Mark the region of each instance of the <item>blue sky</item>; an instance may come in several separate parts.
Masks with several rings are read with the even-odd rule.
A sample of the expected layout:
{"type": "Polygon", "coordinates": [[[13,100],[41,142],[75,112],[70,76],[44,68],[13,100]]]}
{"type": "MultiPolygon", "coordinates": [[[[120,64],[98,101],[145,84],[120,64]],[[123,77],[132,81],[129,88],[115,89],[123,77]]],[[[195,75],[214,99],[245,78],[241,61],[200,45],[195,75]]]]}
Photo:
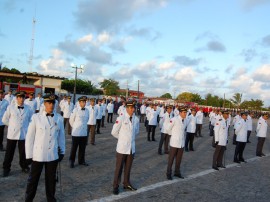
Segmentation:
{"type": "Polygon", "coordinates": [[[238,92],[243,93],[244,99],[263,99],[266,106],[270,106],[270,33],[269,20],[270,0],[228,0],[224,1],[208,0],[87,0],[70,1],[60,0],[56,1],[26,0],[1,0],[0,11],[0,42],[1,46],[0,59],[4,66],[17,68],[23,72],[30,71],[28,61],[29,57],[32,31],[32,18],[36,16],[34,52],[33,66],[32,70],[44,74],[60,75],[69,78],[75,77],[70,64],[85,64],[85,71],[79,74],[79,78],[92,80],[96,85],[105,78],[112,78],[120,82],[121,87],[126,87],[127,80],[130,89],[137,89],[137,81],[140,80],[140,89],[148,96],[159,96],[169,91],[173,95],[186,91],[198,93],[203,97],[208,93],[215,94],[221,96],[225,93],[227,98],[238,92]]]}

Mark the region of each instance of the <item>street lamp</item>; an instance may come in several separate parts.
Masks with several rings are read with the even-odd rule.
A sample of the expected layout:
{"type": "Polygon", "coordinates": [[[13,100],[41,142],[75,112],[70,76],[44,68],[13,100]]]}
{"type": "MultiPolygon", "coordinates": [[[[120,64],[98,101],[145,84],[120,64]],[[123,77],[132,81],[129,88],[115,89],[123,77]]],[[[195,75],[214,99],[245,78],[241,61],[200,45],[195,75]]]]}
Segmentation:
{"type": "Polygon", "coordinates": [[[71,66],[71,67],[75,69],[75,79],[74,86],[74,90],[73,101],[75,106],[76,96],[76,88],[77,74],[77,70],[80,69],[83,71],[84,67],[84,65],[80,65],[80,67],[79,67],[76,65],[72,63],[71,66]]]}

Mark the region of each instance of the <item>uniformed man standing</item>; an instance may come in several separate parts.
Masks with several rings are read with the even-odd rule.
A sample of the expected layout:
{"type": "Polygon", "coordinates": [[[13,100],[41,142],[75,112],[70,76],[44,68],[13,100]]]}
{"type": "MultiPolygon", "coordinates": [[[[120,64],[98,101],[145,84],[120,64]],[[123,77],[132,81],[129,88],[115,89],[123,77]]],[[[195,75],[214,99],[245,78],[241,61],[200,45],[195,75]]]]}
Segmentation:
{"type": "Polygon", "coordinates": [[[201,106],[199,110],[196,114],[196,135],[200,137],[203,137],[201,133],[203,121],[203,109],[201,106]]]}
{"type": "Polygon", "coordinates": [[[107,106],[108,115],[107,118],[107,123],[112,123],[113,116],[113,112],[114,108],[113,100],[110,100],[110,102],[107,106]]]}
{"type": "Polygon", "coordinates": [[[104,99],[106,98],[102,99],[101,107],[102,109],[102,116],[101,127],[105,128],[104,127],[106,128],[104,124],[106,113],[107,108],[106,99],[104,99]]]}
{"type": "Polygon", "coordinates": [[[157,106],[156,104],[151,106],[154,108],[151,109],[147,115],[148,125],[148,141],[156,141],[155,138],[155,132],[158,121],[158,115],[157,106]],[[151,140],[150,137],[150,132],[151,134],[151,140]]]}
{"type": "Polygon", "coordinates": [[[236,145],[234,157],[234,162],[238,163],[242,162],[246,162],[243,157],[243,152],[245,148],[247,140],[247,130],[248,128],[246,120],[247,119],[247,115],[245,112],[241,112],[241,117],[239,121],[235,124],[236,144],[236,145]]]}
{"type": "Polygon", "coordinates": [[[253,126],[252,128],[253,122],[252,117],[253,119],[253,113],[252,112],[248,112],[247,121],[248,128],[247,139],[247,143],[251,143],[249,140],[252,130],[253,126]]]}
{"type": "Polygon", "coordinates": [[[64,129],[67,123],[68,133],[70,136],[71,134],[71,126],[69,122],[69,119],[74,108],[74,105],[71,101],[71,96],[67,96],[67,102],[63,103],[62,105],[62,109],[64,121],[64,129]]]}
{"type": "Polygon", "coordinates": [[[3,145],[4,133],[5,125],[2,121],[3,116],[9,104],[7,100],[5,99],[4,98],[4,91],[2,90],[0,90],[0,151],[5,151],[5,149],[3,145]]]}
{"type": "Polygon", "coordinates": [[[29,125],[25,143],[26,151],[26,155],[27,161],[32,162],[31,167],[30,173],[28,178],[25,199],[26,202],[32,202],[35,196],[39,180],[44,166],[45,166],[45,185],[47,201],[56,201],[55,197],[56,177],[56,172],[58,163],[63,159],[65,152],[65,136],[62,116],[56,113],[53,113],[54,107],[55,99],[53,95],[45,95],[44,98],[44,102],[45,110],[41,113],[34,114],[29,125]]]}
{"type": "Polygon", "coordinates": [[[191,113],[188,117],[187,115],[186,122],[187,128],[186,132],[185,149],[186,152],[190,151],[194,151],[193,143],[195,134],[196,132],[196,109],[194,108],[191,109],[191,113]]]}
{"type": "Polygon", "coordinates": [[[37,103],[35,99],[34,98],[34,93],[29,93],[29,98],[25,99],[24,104],[28,105],[31,109],[33,112],[34,114],[36,111],[37,107],[37,103]]]}
{"type": "Polygon", "coordinates": [[[113,194],[119,194],[119,184],[121,181],[121,177],[123,168],[124,166],[124,178],[123,183],[124,189],[132,191],[137,190],[130,184],[130,173],[133,160],[135,152],[135,138],[139,133],[139,119],[134,115],[135,107],[133,102],[127,102],[126,112],[123,115],[118,117],[114,125],[111,133],[114,137],[118,139],[116,151],[116,164],[114,176],[113,187],[113,194]]]}
{"type": "Polygon", "coordinates": [[[7,139],[7,146],[3,164],[3,176],[6,177],[9,175],[12,161],[13,161],[14,154],[16,147],[18,141],[19,157],[19,162],[21,169],[22,167],[22,172],[28,173],[29,169],[28,165],[26,161],[25,152],[25,138],[27,131],[27,129],[33,113],[28,105],[24,105],[25,93],[23,92],[17,92],[16,95],[16,105],[14,104],[9,105],[2,119],[3,123],[8,126],[7,139]]]}
{"type": "Polygon", "coordinates": [[[145,119],[146,109],[146,102],[144,102],[142,106],[141,104],[140,111],[140,123],[144,123],[145,119]]]}
{"type": "Polygon", "coordinates": [[[97,119],[96,118],[98,115],[98,111],[96,106],[95,105],[95,100],[96,99],[92,98],[90,100],[90,105],[87,107],[86,107],[89,111],[89,118],[87,124],[87,139],[89,136],[89,131],[90,133],[90,143],[93,145],[95,145],[95,133],[96,123],[97,119]]]}
{"type": "Polygon", "coordinates": [[[41,95],[41,93],[38,93],[36,98],[35,99],[37,103],[36,113],[38,113],[40,111],[40,107],[43,103],[44,100],[43,99],[41,95]]]}
{"type": "Polygon", "coordinates": [[[72,144],[70,156],[69,161],[70,159],[70,168],[74,168],[74,164],[76,155],[77,149],[79,146],[78,159],[78,163],[81,165],[88,166],[88,165],[85,160],[85,150],[87,143],[87,124],[89,117],[89,110],[85,107],[87,98],[86,96],[82,96],[78,99],[80,107],[78,107],[74,108],[69,120],[72,128],[72,144]]]}
{"type": "Polygon", "coordinates": [[[12,90],[10,90],[9,89],[8,94],[4,95],[6,96],[3,98],[7,100],[9,104],[12,104],[13,98],[14,100],[14,96],[12,94],[12,90]]]}
{"type": "Polygon", "coordinates": [[[257,125],[257,129],[256,129],[258,140],[256,151],[256,156],[263,157],[261,156],[265,156],[265,155],[262,151],[264,143],[266,138],[267,132],[267,128],[268,124],[267,126],[268,113],[267,115],[266,113],[262,115],[259,119],[257,125]]]}
{"type": "Polygon", "coordinates": [[[101,105],[101,100],[98,100],[98,104],[95,105],[98,112],[97,111],[96,122],[96,130],[97,134],[101,134],[100,130],[102,118],[103,108],[101,105]]]}
{"type": "Polygon", "coordinates": [[[214,130],[215,140],[215,146],[216,144],[215,151],[213,157],[212,168],[216,170],[219,170],[218,167],[225,168],[225,165],[222,164],[223,157],[225,152],[228,138],[228,129],[229,125],[227,121],[228,121],[229,112],[227,111],[222,111],[222,116],[215,124],[214,130]]]}
{"type": "Polygon", "coordinates": [[[187,110],[185,107],[179,107],[178,112],[179,110],[179,115],[171,119],[169,124],[168,127],[169,134],[171,135],[170,144],[170,149],[168,161],[167,170],[167,178],[168,180],[172,180],[172,166],[175,158],[176,161],[175,164],[175,169],[174,176],[181,178],[183,178],[180,171],[180,166],[182,158],[185,145],[185,129],[186,127],[184,119],[186,118],[187,110]]]}
{"type": "Polygon", "coordinates": [[[158,153],[160,155],[162,155],[162,146],[164,142],[164,153],[167,154],[169,153],[169,144],[170,136],[167,129],[170,122],[171,116],[172,118],[171,114],[173,106],[168,106],[166,111],[162,118],[160,120],[159,124],[161,128],[161,136],[159,144],[158,153]]]}
{"type": "Polygon", "coordinates": [[[121,115],[125,114],[126,110],[126,101],[123,101],[122,104],[118,109],[117,113],[119,116],[123,116],[121,115]]]}

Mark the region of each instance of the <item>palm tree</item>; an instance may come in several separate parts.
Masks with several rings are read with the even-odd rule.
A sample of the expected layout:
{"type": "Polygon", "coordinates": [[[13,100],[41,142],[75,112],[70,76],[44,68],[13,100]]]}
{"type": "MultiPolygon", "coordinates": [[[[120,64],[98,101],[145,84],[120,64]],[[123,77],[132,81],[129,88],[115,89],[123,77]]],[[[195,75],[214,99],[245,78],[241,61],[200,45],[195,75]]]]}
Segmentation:
{"type": "Polygon", "coordinates": [[[242,102],[242,94],[238,93],[235,93],[231,99],[230,99],[232,103],[236,105],[237,107],[238,108],[239,108],[242,102]]]}

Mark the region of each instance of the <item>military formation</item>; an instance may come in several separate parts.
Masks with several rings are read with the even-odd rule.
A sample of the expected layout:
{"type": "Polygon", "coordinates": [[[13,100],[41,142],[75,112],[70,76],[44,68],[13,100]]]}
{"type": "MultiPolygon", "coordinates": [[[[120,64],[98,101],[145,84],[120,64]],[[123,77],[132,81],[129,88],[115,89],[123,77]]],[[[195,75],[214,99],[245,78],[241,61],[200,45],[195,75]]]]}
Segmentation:
{"type": "MultiPolygon", "coordinates": [[[[134,191],[138,190],[132,185],[130,177],[132,165],[136,152],[135,146],[136,138],[139,134],[140,124],[144,124],[147,135],[146,142],[159,141],[157,155],[168,154],[167,169],[164,173],[169,181],[174,177],[184,178],[181,172],[181,163],[184,152],[196,152],[193,143],[195,138],[203,138],[202,130],[203,120],[206,115],[203,108],[198,107],[178,106],[157,104],[148,100],[140,105],[132,100],[127,101],[123,97],[119,103],[112,100],[103,99],[97,100],[83,96],[79,97],[76,103],[71,103],[71,96],[65,96],[59,101],[58,96],[50,94],[42,96],[40,93],[36,96],[31,92],[26,100],[26,92],[18,92],[14,95],[10,92],[6,93],[0,89],[0,150],[5,152],[3,167],[3,177],[9,177],[16,146],[18,144],[20,166],[23,172],[29,174],[25,196],[25,201],[33,201],[36,193],[40,176],[45,166],[45,180],[46,196],[48,201],[55,201],[56,173],[58,167],[65,154],[66,135],[71,135],[72,141],[71,150],[69,156],[69,164],[70,170],[78,165],[88,166],[85,156],[85,151],[88,144],[96,145],[95,136],[100,133],[105,126],[106,115],[108,123],[112,123],[114,114],[117,117],[110,134],[117,139],[113,187],[113,194],[118,195],[123,172],[123,190],[134,191]],[[7,125],[7,137],[6,146],[3,145],[4,130],[7,125]],[[160,139],[155,138],[160,129],[160,139]]],[[[267,133],[267,125],[268,113],[262,113],[258,121],[256,129],[252,129],[254,112],[238,111],[233,118],[230,110],[215,108],[209,114],[209,134],[212,138],[212,145],[215,149],[213,156],[212,168],[218,170],[225,167],[224,156],[228,142],[229,128],[234,127],[234,135],[235,153],[231,160],[236,163],[245,163],[244,154],[246,143],[250,143],[249,139],[251,131],[255,131],[258,138],[255,154],[260,157],[264,156],[263,147],[267,133]]]]}

